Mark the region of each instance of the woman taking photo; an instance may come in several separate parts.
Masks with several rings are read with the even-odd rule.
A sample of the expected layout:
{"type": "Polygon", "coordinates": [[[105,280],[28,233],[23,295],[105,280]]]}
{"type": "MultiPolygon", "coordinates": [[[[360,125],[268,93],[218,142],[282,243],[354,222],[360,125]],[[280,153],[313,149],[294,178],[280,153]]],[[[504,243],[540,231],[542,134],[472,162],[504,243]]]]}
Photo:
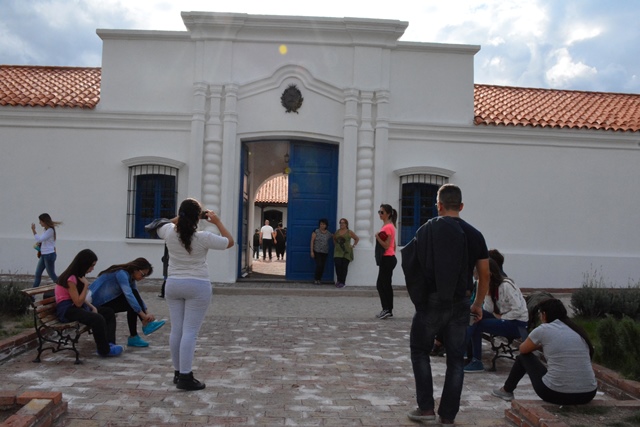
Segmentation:
{"type": "Polygon", "coordinates": [[[482,319],[468,327],[467,337],[471,339],[472,350],[472,360],[464,369],[465,373],[476,373],[484,371],[481,355],[482,349],[482,333],[502,336],[509,339],[520,338],[525,339],[527,334],[528,314],[527,304],[520,290],[511,279],[504,276],[499,265],[494,259],[490,257],[489,262],[490,274],[489,291],[484,300],[482,319]]]}
{"type": "Polygon", "coordinates": [[[586,404],[596,396],[597,384],[591,362],[594,349],[585,331],[568,318],[566,308],[560,300],[548,299],[538,304],[538,311],[542,324],[533,330],[519,348],[520,353],[516,358],[515,362],[503,387],[493,390],[493,395],[507,401],[514,399],[513,392],[524,375],[528,374],[536,394],[543,400],[552,404],[565,405],[586,404]],[[541,349],[547,362],[548,369],[533,352],[541,349]]]}
{"type": "Polygon", "coordinates": [[[48,213],[43,213],[38,217],[40,225],[45,229],[42,234],[36,234],[36,225],[32,222],[31,229],[36,242],[36,246],[39,246],[39,258],[35,273],[33,288],[40,286],[42,274],[46,268],[48,275],[53,282],[57,282],[58,278],[55,272],[55,262],[57,257],[56,253],[55,242],[57,237],[55,228],[63,223],[54,221],[48,213]]]}
{"type": "Polygon", "coordinates": [[[103,307],[98,309],[86,301],[89,285],[86,275],[93,270],[97,261],[97,255],[89,249],[84,249],[78,253],[69,266],[59,277],[55,290],[56,309],[58,319],[62,322],[68,322],[77,321],[90,327],[97,349],[98,356],[117,356],[122,353],[123,347],[115,344],[116,321],[114,312],[111,308],[103,307]]]}
{"type": "Polygon", "coordinates": [[[378,212],[380,219],[384,222],[381,230],[375,235],[376,241],[376,262],[379,267],[379,271],[376,285],[381,300],[382,310],[376,317],[382,319],[393,317],[393,296],[392,279],[393,271],[397,263],[395,252],[396,247],[395,242],[396,231],[397,211],[387,204],[381,204],[378,212]]]}
{"type": "Polygon", "coordinates": [[[138,335],[137,326],[138,319],[142,320],[142,330],[145,336],[157,330],[165,324],[164,320],[156,321],[154,316],[148,313],[148,309],[141,297],[137,288],[137,282],[152,274],[153,269],[150,263],[144,258],[138,258],[125,264],[113,265],[99,273],[98,277],[89,287],[92,294],[92,304],[97,307],[109,307],[116,313],[127,312],[127,321],[129,329],[129,336],[127,344],[130,347],[146,347],[150,344],[138,335]]]}
{"type": "Polygon", "coordinates": [[[336,274],[337,278],[336,285],[337,288],[343,288],[346,284],[346,279],[348,272],[349,263],[354,260],[353,248],[358,244],[359,240],[358,236],[352,231],[349,228],[348,220],[342,217],[339,221],[339,228],[333,236],[334,244],[334,261],[336,274]],[[351,243],[352,239],[354,241],[353,246],[351,243]]]}
{"type": "Polygon", "coordinates": [[[204,211],[197,200],[189,198],[182,202],[178,211],[178,216],[157,230],[158,236],[165,240],[169,253],[169,268],[165,291],[165,295],[169,308],[171,322],[170,347],[174,370],[174,382],[180,390],[199,390],[205,388],[205,384],[194,378],[192,370],[196,339],[212,297],[212,292],[206,257],[209,249],[222,250],[232,247],[235,243],[232,236],[215,213],[211,211],[204,211]],[[206,231],[197,231],[200,219],[204,219],[217,227],[221,235],[206,231]]]}

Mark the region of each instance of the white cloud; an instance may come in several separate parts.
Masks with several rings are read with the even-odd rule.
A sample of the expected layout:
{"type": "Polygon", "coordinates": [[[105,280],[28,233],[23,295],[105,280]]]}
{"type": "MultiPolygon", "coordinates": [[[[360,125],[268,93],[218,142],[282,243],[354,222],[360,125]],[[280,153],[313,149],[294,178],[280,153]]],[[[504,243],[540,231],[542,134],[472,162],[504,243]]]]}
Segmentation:
{"type": "Polygon", "coordinates": [[[598,36],[602,33],[601,29],[597,27],[592,27],[592,28],[584,26],[579,26],[570,30],[567,37],[566,44],[570,46],[575,43],[578,42],[594,38],[598,36]]]}
{"type": "Polygon", "coordinates": [[[569,85],[572,80],[583,79],[587,79],[595,76],[598,72],[596,68],[588,66],[581,62],[574,62],[571,56],[566,48],[561,48],[554,52],[552,56],[556,58],[556,64],[546,71],[545,76],[551,87],[565,87],[569,85]]]}

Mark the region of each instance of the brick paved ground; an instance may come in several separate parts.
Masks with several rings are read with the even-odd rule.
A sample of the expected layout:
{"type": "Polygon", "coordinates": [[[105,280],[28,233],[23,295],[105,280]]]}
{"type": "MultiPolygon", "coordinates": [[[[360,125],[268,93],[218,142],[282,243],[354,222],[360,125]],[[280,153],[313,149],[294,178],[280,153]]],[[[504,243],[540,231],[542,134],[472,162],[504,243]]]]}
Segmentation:
{"type": "MultiPolygon", "coordinates": [[[[96,356],[92,338],[83,336],[81,346],[84,365],[74,365],[71,353],[44,354],[42,364],[31,363],[35,353],[31,351],[6,362],[0,368],[0,390],[22,391],[39,390],[61,391],[68,404],[68,413],[56,426],[153,426],[172,425],[195,426],[351,426],[392,426],[415,425],[405,417],[407,412],[415,407],[414,383],[409,356],[408,337],[413,308],[405,292],[398,292],[393,320],[379,321],[373,317],[380,309],[379,300],[370,287],[336,289],[332,286],[289,283],[273,284],[242,283],[217,287],[197,344],[194,373],[208,385],[205,390],[194,392],[178,391],[172,383],[173,372],[168,346],[169,324],[148,337],[151,347],[129,349],[119,358],[104,359],[96,356]]],[[[490,391],[506,379],[511,361],[498,361],[498,372],[467,375],[457,425],[480,426],[507,426],[503,411],[510,405],[489,395],[490,391]]],[[[158,318],[169,318],[166,303],[157,297],[157,283],[151,282],[142,287],[144,299],[158,318]]],[[[433,365],[437,397],[441,391],[445,367],[445,358],[434,358],[433,365]]],[[[518,399],[536,399],[527,381],[515,392],[518,399]]],[[[118,341],[126,344],[126,317],[118,315],[118,341]]],[[[596,399],[609,399],[601,395],[596,399]]]]}

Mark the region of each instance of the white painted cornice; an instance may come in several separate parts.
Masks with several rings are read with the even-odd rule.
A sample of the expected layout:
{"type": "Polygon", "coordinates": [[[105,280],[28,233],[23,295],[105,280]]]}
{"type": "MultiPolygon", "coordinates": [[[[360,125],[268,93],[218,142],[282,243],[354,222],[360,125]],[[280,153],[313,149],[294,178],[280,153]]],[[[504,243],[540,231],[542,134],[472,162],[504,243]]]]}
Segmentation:
{"type": "Polygon", "coordinates": [[[400,177],[402,176],[423,174],[426,175],[436,175],[443,176],[447,178],[451,178],[455,173],[455,171],[439,167],[422,165],[420,166],[415,166],[398,169],[394,170],[395,174],[400,177]]]}
{"type": "Polygon", "coordinates": [[[395,20],[356,18],[336,18],[268,15],[255,15],[232,13],[198,12],[182,12],[182,18],[193,39],[205,40],[261,42],[272,42],[285,43],[293,40],[310,44],[360,46],[394,47],[408,26],[408,22],[395,20]]]}
{"type": "Polygon", "coordinates": [[[473,125],[465,126],[430,125],[411,123],[391,122],[389,128],[389,140],[416,141],[427,141],[461,143],[503,144],[509,145],[532,146],[548,146],[574,148],[589,148],[610,150],[614,149],[629,150],[640,150],[640,132],[629,133],[593,130],[551,129],[545,129],[526,127],[482,126],[473,125]]]}
{"type": "Polygon", "coordinates": [[[449,53],[470,55],[474,55],[481,50],[481,45],[448,44],[438,43],[408,42],[399,42],[397,46],[394,50],[398,51],[421,52],[444,53],[449,53]]]}
{"type": "Polygon", "coordinates": [[[133,39],[138,40],[151,40],[155,41],[159,40],[164,41],[188,41],[192,38],[187,31],[165,31],[143,30],[129,30],[107,29],[97,29],[96,32],[99,37],[103,40],[129,40],[133,39]]]}
{"type": "Polygon", "coordinates": [[[140,156],[138,157],[134,157],[122,160],[122,163],[129,167],[141,165],[159,165],[172,167],[178,169],[180,169],[185,166],[185,163],[183,162],[168,158],[156,156],[140,156]]]}

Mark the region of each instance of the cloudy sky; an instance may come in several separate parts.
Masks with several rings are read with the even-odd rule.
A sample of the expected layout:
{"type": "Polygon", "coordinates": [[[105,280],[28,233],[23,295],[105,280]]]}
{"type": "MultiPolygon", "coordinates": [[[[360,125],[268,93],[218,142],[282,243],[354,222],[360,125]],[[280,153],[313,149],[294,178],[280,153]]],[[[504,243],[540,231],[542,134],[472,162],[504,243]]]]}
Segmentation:
{"type": "Polygon", "coordinates": [[[400,0],[386,1],[326,0],[318,3],[309,1],[221,0],[0,0],[0,64],[23,65],[100,66],[102,44],[95,29],[185,30],[180,11],[232,12],[258,14],[397,19],[410,22],[402,41],[450,43],[481,45],[481,50],[475,57],[475,83],[640,94],[640,0],[400,0]]]}

